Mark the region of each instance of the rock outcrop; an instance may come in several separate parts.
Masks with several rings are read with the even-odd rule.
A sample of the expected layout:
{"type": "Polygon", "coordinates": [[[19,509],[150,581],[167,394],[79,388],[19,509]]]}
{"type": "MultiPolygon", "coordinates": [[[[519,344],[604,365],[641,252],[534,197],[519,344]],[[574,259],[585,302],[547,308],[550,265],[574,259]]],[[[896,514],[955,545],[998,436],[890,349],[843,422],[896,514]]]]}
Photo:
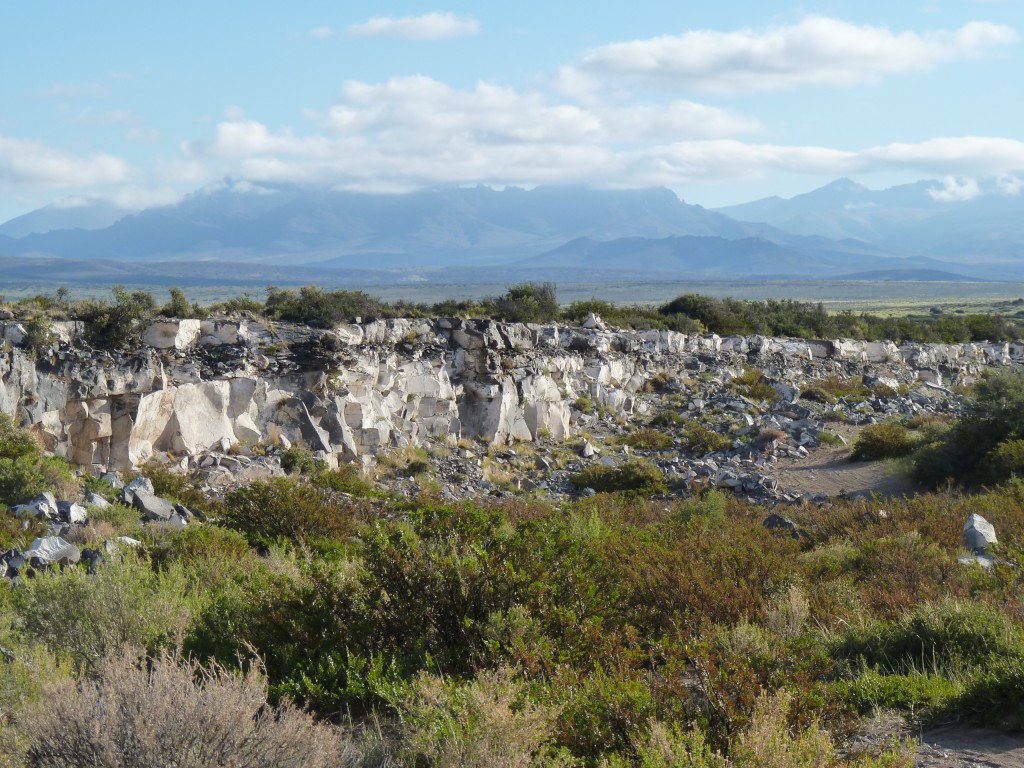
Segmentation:
{"type": "Polygon", "coordinates": [[[5,343],[0,359],[0,409],[35,431],[50,450],[76,464],[114,469],[140,465],[159,453],[193,457],[211,449],[242,451],[259,444],[293,444],[299,440],[332,460],[356,460],[432,438],[480,437],[499,443],[569,437],[586,416],[573,406],[584,396],[598,408],[626,419],[645,408],[637,395],[654,382],[714,370],[739,371],[754,364],[770,374],[784,400],[795,401],[800,385],[813,375],[871,375],[890,386],[923,381],[937,387],[970,379],[986,366],[1011,365],[1024,359],[1024,345],[1002,343],[961,345],[785,339],[756,336],[689,335],[667,331],[615,331],[593,322],[589,328],[504,323],[482,320],[383,320],[322,330],[250,320],[193,320],[157,321],[144,330],[140,348],[115,352],[95,350],[84,344],[81,323],[55,324],[53,345],[38,351],[22,347],[25,336],[17,322],[0,326],[5,343]]]}

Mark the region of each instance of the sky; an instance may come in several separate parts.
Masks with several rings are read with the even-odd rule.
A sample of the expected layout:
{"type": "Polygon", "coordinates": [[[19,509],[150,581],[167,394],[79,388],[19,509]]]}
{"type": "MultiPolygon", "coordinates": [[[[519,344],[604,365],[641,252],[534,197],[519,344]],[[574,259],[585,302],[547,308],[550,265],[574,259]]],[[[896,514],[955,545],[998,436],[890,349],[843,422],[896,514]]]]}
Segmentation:
{"type": "Polygon", "coordinates": [[[1005,193],[1019,194],[1024,176],[1024,0],[824,0],[820,2],[586,0],[495,2],[265,2],[257,0],[147,2],[36,0],[5,4],[0,31],[0,222],[48,204],[73,205],[96,198],[135,208],[172,203],[194,190],[228,180],[240,190],[257,191],[270,182],[310,183],[375,192],[399,192],[441,184],[493,185],[584,184],[606,187],[668,186],[689,202],[717,208],[770,195],[793,196],[846,176],[875,189],[929,177],[942,200],[980,195],[979,179],[996,177],[1005,193]]]}

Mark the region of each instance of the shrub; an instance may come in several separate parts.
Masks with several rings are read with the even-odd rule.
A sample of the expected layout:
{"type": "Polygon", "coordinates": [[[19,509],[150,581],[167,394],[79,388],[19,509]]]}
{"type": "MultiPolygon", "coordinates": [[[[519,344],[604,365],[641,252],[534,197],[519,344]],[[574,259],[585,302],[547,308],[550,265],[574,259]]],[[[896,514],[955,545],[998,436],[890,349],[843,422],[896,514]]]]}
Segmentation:
{"type": "Polygon", "coordinates": [[[305,447],[301,446],[293,446],[284,451],[281,456],[281,465],[283,470],[287,473],[310,474],[317,468],[317,460],[312,451],[305,447]]]}
{"type": "Polygon", "coordinates": [[[32,434],[16,425],[10,416],[0,413],[0,505],[9,506],[26,502],[43,491],[50,490],[60,497],[75,497],[78,492],[78,485],[69,466],[60,458],[45,455],[40,445],[32,434]]]}
{"type": "Polygon", "coordinates": [[[354,764],[357,753],[351,745],[344,745],[336,728],[315,723],[311,716],[287,704],[271,708],[267,702],[267,684],[257,668],[237,675],[215,665],[208,668],[162,654],[149,663],[126,654],[106,661],[99,666],[96,677],[76,685],[72,680],[53,685],[45,705],[32,707],[18,722],[30,741],[24,761],[29,768],[62,768],[87,765],[109,768],[131,765],[173,765],[182,768],[204,768],[210,765],[312,768],[354,764]]]}
{"type": "Polygon", "coordinates": [[[570,478],[572,483],[579,488],[590,488],[600,492],[617,492],[621,491],[648,496],[662,494],[668,492],[668,485],[664,474],[659,468],[645,461],[634,459],[612,467],[601,464],[595,464],[575,474],[570,478]]]}
{"type": "Polygon", "coordinates": [[[245,534],[251,542],[266,545],[281,537],[296,541],[309,539],[332,538],[344,539],[354,533],[357,509],[350,500],[338,497],[325,489],[289,478],[274,478],[267,481],[260,481],[233,490],[226,495],[223,504],[223,517],[228,524],[245,534]]]}
{"type": "Polygon", "coordinates": [[[954,601],[950,600],[921,606],[894,623],[878,623],[862,629],[849,631],[837,650],[838,655],[852,659],[863,659],[866,664],[891,671],[948,671],[987,662],[993,659],[1023,654],[1024,649],[1019,632],[1001,612],[983,604],[954,601]]]}
{"type": "Polygon", "coordinates": [[[268,287],[265,308],[266,314],[271,318],[291,321],[322,328],[329,328],[343,322],[352,322],[356,317],[367,319],[380,316],[385,309],[380,300],[361,291],[342,290],[331,292],[326,292],[316,286],[304,286],[297,293],[293,290],[268,287]]]}
{"type": "Polygon", "coordinates": [[[577,397],[573,404],[574,408],[585,414],[594,413],[595,407],[593,400],[589,396],[583,395],[578,397],[577,397]]]}
{"type": "Polygon", "coordinates": [[[915,449],[915,442],[907,429],[898,423],[890,422],[867,425],[860,433],[855,442],[851,460],[872,460],[901,457],[909,454],[915,449]]]}
{"type": "Polygon", "coordinates": [[[685,422],[686,418],[678,411],[673,409],[666,409],[661,411],[652,418],[650,422],[652,427],[662,427],[662,428],[674,426],[685,422]]]}
{"type": "Polygon", "coordinates": [[[166,465],[151,461],[142,467],[137,475],[146,477],[152,482],[155,494],[191,507],[204,508],[208,505],[208,500],[197,477],[178,471],[166,465]]]}
{"type": "Polygon", "coordinates": [[[989,471],[995,476],[1001,478],[1009,478],[1024,474],[1024,440],[1016,439],[1003,441],[987,454],[989,471]]]}
{"type": "Polygon", "coordinates": [[[915,457],[914,475],[921,481],[936,485],[952,478],[969,484],[996,483],[1006,479],[1005,469],[1015,467],[1014,448],[1009,446],[1001,456],[991,455],[1005,441],[1024,440],[1024,375],[1013,370],[988,371],[975,387],[975,396],[967,405],[964,416],[947,432],[931,443],[915,457]]]}
{"type": "Polygon", "coordinates": [[[505,294],[494,301],[493,317],[510,322],[522,322],[539,323],[550,322],[559,318],[559,309],[556,297],[556,286],[552,283],[541,283],[529,282],[513,286],[505,294]]]}
{"type": "MultiPolygon", "coordinates": [[[[336,491],[360,497],[369,497],[377,494],[376,488],[362,477],[359,467],[354,464],[344,464],[333,470],[322,468],[310,475],[310,482],[316,487],[331,491],[336,491]]],[[[416,468],[416,473],[423,470],[410,466],[411,470],[416,468]]]]}
{"type": "Polygon", "coordinates": [[[143,291],[130,292],[123,286],[116,286],[112,288],[113,304],[94,302],[79,304],[76,312],[77,318],[86,321],[86,338],[89,343],[98,347],[115,347],[139,342],[141,328],[155,315],[156,303],[151,294],[143,291]]]}
{"type": "Polygon", "coordinates": [[[529,768],[553,730],[555,713],[552,707],[539,704],[529,698],[524,684],[515,680],[509,669],[480,672],[474,680],[459,685],[423,673],[417,678],[413,694],[403,705],[406,722],[405,740],[417,763],[428,760],[430,765],[475,768],[529,768]]]}
{"type": "Polygon", "coordinates": [[[180,288],[174,287],[170,289],[170,297],[168,303],[160,309],[160,313],[165,316],[171,318],[189,318],[195,315],[193,307],[188,300],[184,292],[180,288]]]}
{"type": "Polygon", "coordinates": [[[191,614],[185,579],[180,568],[169,569],[159,573],[152,570],[146,562],[127,555],[123,561],[110,563],[89,576],[84,568],[69,569],[62,572],[43,572],[23,582],[23,588],[16,593],[17,622],[21,632],[45,644],[53,653],[69,653],[81,666],[92,667],[103,659],[121,656],[128,647],[143,647],[152,650],[172,644],[183,632],[191,614]]]}
{"type": "Polygon", "coordinates": [[[698,455],[727,450],[731,447],[732,442],[728,437],[713,430],[696,421],[691,421],[684,430],[682,438],[683,445],[692,452],[698,455]]]}
{"type": "Polygon", "coordinates": [[[636,448],[650,450],[664,450],[671,447],[674,444],[672,438],[654,429],[648,428],[639,428],[630,434],[622,438],[622,443],[631,447],[636,448]]]}
{"type": "Polygon", "coordinates": [[[564,698],[558,719],[556,736],[559,744],[576,756],[592,764],[604,754],[626,751],[641,736],[654,712],[650,687],[641,680],[630,676],[624,677],[599,669],[580,681],[569,679],[560,682],[564,698]]]}

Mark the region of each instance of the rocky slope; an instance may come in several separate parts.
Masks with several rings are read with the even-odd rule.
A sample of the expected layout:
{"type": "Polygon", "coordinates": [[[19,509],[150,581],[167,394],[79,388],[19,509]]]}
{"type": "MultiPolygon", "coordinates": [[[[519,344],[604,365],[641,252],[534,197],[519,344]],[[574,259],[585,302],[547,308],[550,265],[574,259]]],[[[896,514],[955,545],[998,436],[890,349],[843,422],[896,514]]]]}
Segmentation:
{"type": "Polygon", "coordinates": [[[499,323],[485,320],[386,320],[319,329],[236,319],[158,321],[144,330],[143,344],[131,350],[103,351],[88,347],[79,323],[54,323],[55,342],[43,349],[27,349],[26,328],[13,320],[0,325],[5,342],[0,361],[0,409],[32,428],[53,452],[92,469],[121,469],[172,456],[186,466],[246,463],[247,457],[301,442],[331,462],[360,461],[368,468],[382,455],[422,444],[513,446],[519,442],[570,445],[582,435],[594,440],[624,435],[668,409],[729,436],[730,444],[706,454],[680,440],[667,422],[660,428],[676,440],[677,452],[654,457],[680,481],[703,480],[755,493],[778,493],[765,466],[778,456],[795,455],[817,445],[828,419],[857,423],[959,407],[947,385],[968,382],[986,366],[1012,365],[1024,358],[1024,345],[1007,343],[955,345],[688,335],[673,332],[609,330],[595,317],[583,327],[499,323]],[[864,395],[823,403],[800,399],[802,388],[829,377],[863,377],[864,395]],[[761,370],[761,388],[752,396],[735,383],[752,367],[761,370]],[[777,438],[755,440],[760,433],[777,438]]]}

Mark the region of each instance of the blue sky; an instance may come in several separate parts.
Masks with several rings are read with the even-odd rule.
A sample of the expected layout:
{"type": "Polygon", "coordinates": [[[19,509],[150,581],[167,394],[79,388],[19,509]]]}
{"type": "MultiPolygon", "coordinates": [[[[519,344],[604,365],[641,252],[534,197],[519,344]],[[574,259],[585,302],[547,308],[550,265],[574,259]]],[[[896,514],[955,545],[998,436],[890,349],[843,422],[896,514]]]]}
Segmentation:
{"type": "Polygon", "coordinates": [[[138,207],[171,202],[193,190],[229,177],[247,190],[269,182],[296,181],[375,191],[400,191],[438,184],[584,183],[618,187],[669,186],[688,201],[716,207],[772,194],[791,196],[846,175],[874,188],[922,178],[936,178],[936,194],[951,199],[979,194],[978,179],[996,176],[1007,193],[1019,192],[1024,174],[1024,13],[1020,0],[953,0],[784,3],[746,2],[537,2],[497,3],[179,1],[171,3],[37,1],[6,4],[0,29],[0,221],[53,202],[98,198],[138,207]]]}

